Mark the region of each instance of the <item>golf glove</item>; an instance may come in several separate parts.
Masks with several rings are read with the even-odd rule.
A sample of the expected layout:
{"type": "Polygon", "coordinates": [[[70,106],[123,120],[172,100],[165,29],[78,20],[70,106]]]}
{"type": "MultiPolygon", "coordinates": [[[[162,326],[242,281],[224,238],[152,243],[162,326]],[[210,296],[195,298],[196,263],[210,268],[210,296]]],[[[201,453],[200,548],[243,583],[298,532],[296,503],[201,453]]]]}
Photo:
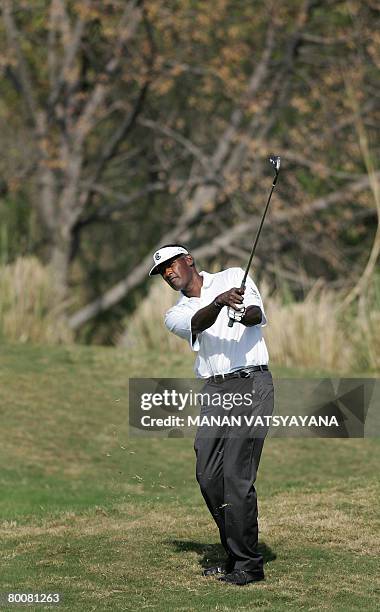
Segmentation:
{"type": "Polygon", "coordinates": [[[233,319],[234,321],[241,322],[241,321],[244,316],[246,308],[243,305],[239,307],[239,311],[236,310],[231,307],[228,307],[228,311],[227,312],[229,319],[233,319]]]}

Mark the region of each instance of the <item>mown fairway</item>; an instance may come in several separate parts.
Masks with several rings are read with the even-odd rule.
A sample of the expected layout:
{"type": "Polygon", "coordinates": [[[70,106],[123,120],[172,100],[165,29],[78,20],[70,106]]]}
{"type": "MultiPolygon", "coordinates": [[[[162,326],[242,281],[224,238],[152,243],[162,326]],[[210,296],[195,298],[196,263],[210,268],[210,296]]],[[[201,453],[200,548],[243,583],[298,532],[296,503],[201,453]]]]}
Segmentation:
{"type": "Polygon", "coordinates": [[[194,456],[191,439],[127,439],[127,376],[142,376],[142,371],[157,376],[191,376],[191,361],[184,363],[183,358],[149,354],[131,357],[118,350],[99,348],[44,348],[3,346],[0,361],[1,391],[1,591],[61,592],[65,598],[60,610],[252,610],[378,610],[379,598],[378,566],[379,440],[267,440],[258,480],[260,508],[261,545],[266,557],[266,582],[239,589],[200,576],[202,566],[221,557],[217,533],[208,514],[194,478],[194,456]]]}

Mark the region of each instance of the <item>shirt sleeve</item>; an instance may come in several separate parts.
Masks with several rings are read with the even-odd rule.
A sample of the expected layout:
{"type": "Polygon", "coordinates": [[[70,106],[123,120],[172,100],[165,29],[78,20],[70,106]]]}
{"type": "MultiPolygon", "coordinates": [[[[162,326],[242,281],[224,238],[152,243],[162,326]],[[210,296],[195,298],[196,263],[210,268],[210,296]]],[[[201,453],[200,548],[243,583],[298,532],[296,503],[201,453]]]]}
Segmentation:
{"type": "Polygon", "coordinates": [[[193,303],[190,301],[184,304],[178,304],[167,311],[165,317],[165,325],[167,329],[181,338],[188,341],[190,348],[194,351],[199,351],[200,347],[199,341],[201,333],[193,336],[191,329],[191,320],[194,314],[199,310],[200,306],[198,303],[193,303]]]}
{"type": "Polygon", "coordinates": [[[248,275],[246,283],[246,287],[244,297],[244,305],[247,309],[248,306],[259,306],[262,312],[262,320],[260,324],[262,327],[266,325],[267,321],[261,296],[257,287],[253,280],[248,275]]]}

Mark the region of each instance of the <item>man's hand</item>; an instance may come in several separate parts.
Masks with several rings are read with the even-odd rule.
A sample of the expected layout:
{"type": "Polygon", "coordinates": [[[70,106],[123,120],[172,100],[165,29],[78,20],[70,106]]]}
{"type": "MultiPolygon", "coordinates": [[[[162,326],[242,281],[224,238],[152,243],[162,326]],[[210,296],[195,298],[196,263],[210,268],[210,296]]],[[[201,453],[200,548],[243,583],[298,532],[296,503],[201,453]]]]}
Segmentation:
{"type": "Polygon", "coordinates": [[[219,306],[226,306],[232,309],[235,313],[240,312],[243,301],[243,297],[245,289],[235,287],[221,294],[214,299],[215,303],[219,306]]]}
{"type": "Polygon", "coordinates": [[[228,315],[229,319],[231,319],[237,322],[241,322],[241,321],[245,315],[246,310],[244,306],[241,306],[239,311],[238,309],[238,311],[230,307],[228,307],[228,315]]]}
{"type": "Polygon", "coordinates": [[[212,303],[198,310],[193,316],[191,320],[191,329],[193,335],[199,334],[213,325],[220,313],[223,307],[226,306],[231,310],[236,321],[241,321],[245,314],[241,309],[245,310],[243,304],[243,295],[245,290],[240,288],[235,287],[221,294],[214,299],[212,303]]]}

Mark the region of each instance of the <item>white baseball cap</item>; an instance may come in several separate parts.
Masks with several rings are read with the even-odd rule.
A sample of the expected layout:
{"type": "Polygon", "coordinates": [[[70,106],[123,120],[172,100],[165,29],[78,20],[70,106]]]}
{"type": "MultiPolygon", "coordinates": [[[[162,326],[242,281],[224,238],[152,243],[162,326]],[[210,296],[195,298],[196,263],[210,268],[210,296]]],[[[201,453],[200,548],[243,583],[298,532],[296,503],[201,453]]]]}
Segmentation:
{"type": "Polygon", "coordinates": [[[149,272],[149,276],[151,276],[159,273],[157,268],[163,263],[179,255],[188,255],[189,253],[184,247],[178,246],[166,246],[168,247],[163,247],[155,252],[153,256],[154,264],[155,264],[149,272]]]}

